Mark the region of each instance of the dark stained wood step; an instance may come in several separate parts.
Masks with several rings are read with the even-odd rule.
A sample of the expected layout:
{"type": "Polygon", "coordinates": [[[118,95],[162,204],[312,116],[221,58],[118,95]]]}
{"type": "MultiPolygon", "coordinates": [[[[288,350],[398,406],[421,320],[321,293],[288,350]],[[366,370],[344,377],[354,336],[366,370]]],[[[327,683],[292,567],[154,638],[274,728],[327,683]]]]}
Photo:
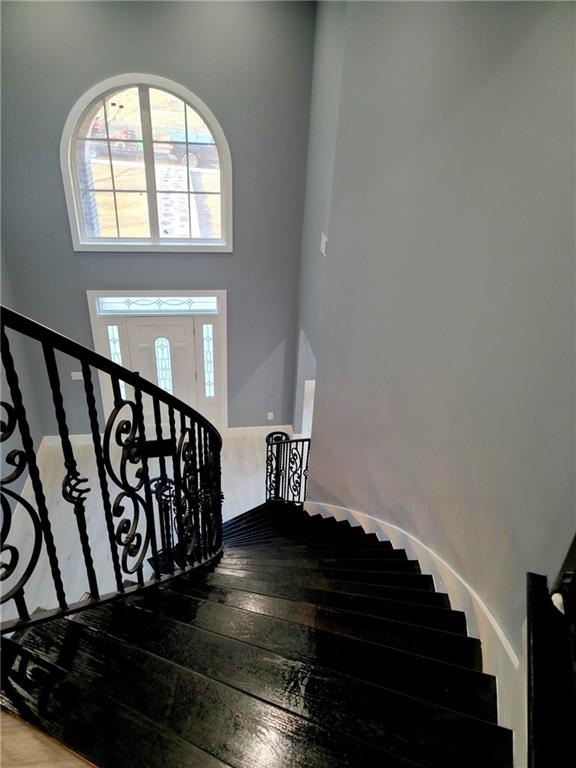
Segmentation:
{"type": "MultiPolygon", "coordinates": [[[[378,586],[345,582],[347,589],[333,589],[335,582],[319,577],[278,576],[272,579],[275,583],[284,587],[288,593],[294,584],[313,593],[323,592],[321,601],[323,605],[341,608],[434,628],[466,635],[466,619],[464,613],[440,607],[429,606],[388,598],[378,593],[378,586]],[[326,595],[327,591],[334,595],[326,595]]],[[[270,576],[257,572],[239,572],[216,568],[215,573],[227,576],[237,576],[248,579],[263,579],[270,580],[270,576]]]]}
{"type": "Polygon", "coordinates": [[[373,552],[384,553],[398,551],[393,549],[389,542],[383,541],[364,540],[360,538],[351,541],[346,537],[337,536],[332,539],[313,539],[306,537],[299,537],[277,536],[269,539],[258,537],[253,541],[248,542],[232,543],[225,540],[225,551],[233,553],[238,550],[254,552],[255,555],[262,551],[283,550],[292,546],[302,547],[311,552],[329,552],[337,550],[356,550],[363,553],[373,552]]]}
{"type": "Polygon", "coordinates": [[[324,557],[320,558],[308,557],[276,559],[272,557],[255,558],[234,556],[230,554],[224,554],[221,562],[226,563],[230,567],[248,567],[265,569],[274,568],[283,569],[287,572],[294,570],[300,570],[304,568],[321,570],[328,569],[381,572],[393,572],[417,574],[421,574],[419,562],[415,560],[376,559],[324,557]]]}
{"type": "MultiPolygon", "coordinates": [[[[448,595],[428,590],[407,588],[399,586],[379,583],[373,583],[369,580],[365,581],[358,579],[347,581],[344,576],[333,579],[317,572],[309,572],[304,569],[298,577],[290,575],[290,581],[303,586],[309,586],[316,580],[320,581],[325,585],[319,588],[340,592],[349,592],[354,594],[378,597],[398,601],[449,609],[450,605],[448,595]]],[[[221,564],[203,569],[198,574],[199,578],[204,573],[230,571],[234,571],[228,575],[242,575],[242,570],[227,567],[221,560],[221,564]]],[[[268,580],[284,581],[285,572],[280,571],[275,575],[270,571],[265,575],[268,580]]]]}
{"type": "MultiPolygon", "coordinates": [[[[210,574],[205,579],[205,585],[227,595],[227,603],[249,610],[351,637],[371,641],[481,671],[481,651],[479,640],[448,632],[431,629],[363,613],[326,606],[320,603],[305,602],[305,596],[320,599],[322,595],[313,590],[306,590],[295,587],[291,592],[291,597],[282,596],[289,594],[280,587],[260,582],[241,582],[237,579],[224,578],[210,574]]],[[[173,583],[173,589],[186,594],[189,586],[181,579],[173,583]]],[[[193,594],[194,581],[190,586],[190,593],[193,594]]],[[[332,593],[325,593],[328,599],[332,593]]]]}
{"type": "Polygon", "coordinates": [[[262,508],[260,512],[256,512],[249,517],[242,519],[236,518],[227,522],[223,527],[223,532],[227,533],[233,530],[237,530],[249,528],[257,525],[268,524],[288,526],[316,525],[322,523],[331,526],[352,527],[350,522],[346,520],[342,521],[338,521],[334,518],[324,518],[319,515],[310,515],[305,511],[292,508],[290,509],[279,507],[274,508],[269,505],[262,508]]]}
{"type": "MultiPolygon", "coordinates": [[[[444,609],[450,609],[450,605],[446,594],[391,586],[360,581],[347,581],[339,579],[328,579],[324,576],[316,574],[310,576],[303,573],[301,577],[289,579],[291,583],[296,583],[300,586],[337,592],[344,592],[371,597],[379,597],[385,599],[426,606],[432,606],[444,609]]],[[[226,575],[238,575],[238,571],[231,571],[226,575]]],[[[286,581],[280,574],[276,580],[286,581]]]]}
{"type": "MultiPolygon", "coordinates": [[[[325,727],[319,727],[310,721],[225,684],[151,655],[130,646],[120,665],[115,665],[114,658],[96,659],[95,654],[84,656],[81,674],[69,672],[60,664],[50,662],[36,654],[31,654],[52,678],[59,676],[59,685],[49,689],[49,702],[60,711],[62,719],[79,716],[89,721],[85,714],[94,714],[94,704],[86,706],[91,693],[99,706],[96,715],[107,702],[111,716],[120,708],[128,708],[139,713],[154,725],[167,728],[176,735],[235,768],[268,768],[272,765],[283,768],[350,768],[354,766],[389,765],[395,768],[413,768],[414,763],[325,727]]],[[[156,749],[153,729],[146,739],[131,745],[142,766],[149,766],[147,755],[156,749]]],[[[174,766],[169,750],[164,755],[164,766],[174,766]]],[[[99,726],[97,716],[90,724],[95,731],[99,726]]],[[[109,753],[116,747],[113,741],[108,747],[109,753]]],[[[70,648],[80,640],[72,637],[70,648]]],[[[79,751],[82,755],[87,747],[84,743],[79,751]]],[[[119,653],[123,650],[116,644],[115,650],[119,653]]],[[[115,732],[118,740],[123,734],[115,732]]],[[[197,764],[189,761],[189,767],[197,764]]]]}
{"type": "Polygon", "coordinates": [[[312,518],[308,521],[285,523],[281,521],[275,522],[267,520],[253,524],[237,531],[228,531],[223,534],[223,540],[230,541],[239,539],[281,535],[306,536],[314,538],[345,537],[349,539],[361,539],[369,541],[379,541],[375,533],[365,533],[360,526],[352,526],[346,521],[337,522],[333,519],[316,521],[312,518]]]}
{"type": "MultiPolygon", "coordinates": [[[[339,579],[374,584],[379,584],[402,588],[412,589],[416,591],[434,591],[434,585],[432,577],[428,575],[415,573],[398,573],[393,571],[364,569],[364,570],[340,568],[323,568],[321,573],[328,578],[339,579]]],[[[286,568],[283,573],[290,573],[286,568]]],[[[213,573],[217,573],[216,569],[213,573]]]]}
{"type": "Polygon", "coordinates": [[[275,525],[269,522],[264,522],[256,526],[223,533],[223,539],[229,541],[245,537],[254,539],[265,536],[275,536],[293,540],[298,539],[304,542],[320,541],[324,539],[328,540],[332,537],[339,538],[362,545],[367,543],[376,544],[383,548],[393,548],[388,540],[379,540],[375,534],[367,534],[358,525],[353,528],[346,526],[328,526],[312,524],[308,525],[275,525]]]}
{"type": "Polygon", "coordinates": [[[335,557],[348,556],[353,552],[359,557],[395,559],[408,559],[406,550],[380,546],[385,542],[372,542],[358,543],[346,546],[342,544],[331,545],[309,545],[293,543],[293,540],[287,539],[280,545],[260,544],[247,547],[232,547],[226,546],[226,552],[235,555],[241,553],[253,557],[259,557],[271,553],[279,557],[292,557],[296,555],[306,555],[319,556],[326,555],[335,557]]]}
{"type": "MultiPolygon", "coordinates": [[[[108,622],[102,626],[102,612],[98,612],[98,631],[92,630],[90,614],[56,623],[41,633],[32,633],[26,645],[45,658],[98,683],[101,678],[132,681],[126,670],[138,675],[143,667],[153,677],[159,680],[172,673],[165,660],[175,663],[187,670],[221,682],[309,720],[322,728],[327,727],[365,743],[435,768],[461,763],[473,768],[483,768],[488,763],[497,764],[511,757],[510,733],[492,724],[366,683],[327,669],[316,663],[312,665],[271,653],[253,645],[168,619],[160,623],[153,614],[134,606],[118,604],[106,610],[108,622]],[[67,656],[58,652],[61,647],[74,648],[67,656]]],[[[182,671],[178,683],[185,688],[187,681],[186,672],[182,671]]]]}
{"type": "MultiPolygon", "coordinates": [[[[47,662],[37,655],[24,651],[25,668],[29,669],[36,679],[18,677],[18,687],[13,690],[9,676],[3,679],[3,705],[43,730],[76,752],[102,768],[165,768],[211,768],[230,768],[230,764],[222,761],[180,737],[160,723],[148,719],[141,713],[103,696],[93,684],[71,676],[62,668],[47,662]]],[[[3,651],[5,654],[11,641],[3,639],[3,651]]],[[[21,652],[16,658],[23,659],[21,652]]]]}
{"type": "Polygon", "coordinates": [[[293,624],[280,619],[233,606],[235,592],[229,602],[221,590],[216,593],[208,588],[195,590],[195,595],[172,592],[168,589],[152,589],[141,595],[128,598],[128,602],[156,613],[268,649],[289,658],[296,658],[311,664],[317,663],[330,669],[429,701],[496,723],[495,681],[492,676],[406,652],[324,631],[307,625],[293,624]]]}

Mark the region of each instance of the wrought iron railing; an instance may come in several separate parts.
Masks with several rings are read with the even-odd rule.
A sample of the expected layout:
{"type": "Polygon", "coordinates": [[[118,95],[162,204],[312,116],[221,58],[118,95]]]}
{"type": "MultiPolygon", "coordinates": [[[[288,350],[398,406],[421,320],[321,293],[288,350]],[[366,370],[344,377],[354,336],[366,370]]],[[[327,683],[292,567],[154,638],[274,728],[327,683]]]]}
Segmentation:
{"type": "Polygon", "coordinates": [[[3,462],[9,467],[1,482],[1,542],[0,583],[4,588],[1,600],[6,619],[1,626],[2,632],[75,611],[161,581],[210,561],[221,553],[221,438],[215,427],[188,405],[146,380],[77,343],[5,307],[1,317],[2,360],[6,384],[0,407],[0,442],[9,443],[3,462]],[[50,390],[58,435],[47,470],[38,457],[38,445],[30,428],[23,389],[13,353],[20,336],[40,348],[43,358],[42,370],[34,370],[35,377],[45,377],[50,390]],[[75,402],[74,424],[79,423],[79,405],[90,437],[89,445],[79,447],[69,431],[69,416],[61,382],[61,359],[70,357],[81,370],[84,389],[79,403],[75,402]],[[111,385],[114,404],[111,414],[102,413],[97,377],[103,386],[111,385]],[[62,484],[55,499],[54,482],[62,484]]]}
{"type": "Polygon", "coordinates": [[[286,432],[271,432],[266,438],[267,449],[266,466],[266,501],[277,501],[301,504],[305,501],[307,485],[310,444],[310,438],[291,439],[286,432]]]}
{"type": "Polygon", "coordinates": [[[549,592],[546,576],[529,573],[527,579],[528,618],[527,625],[528,665],[528,738],[529,768],[576,768],[576,741],[574,737],[574,727],[576,723],[576,543],[575,539],[552,593],[549,592]]]}

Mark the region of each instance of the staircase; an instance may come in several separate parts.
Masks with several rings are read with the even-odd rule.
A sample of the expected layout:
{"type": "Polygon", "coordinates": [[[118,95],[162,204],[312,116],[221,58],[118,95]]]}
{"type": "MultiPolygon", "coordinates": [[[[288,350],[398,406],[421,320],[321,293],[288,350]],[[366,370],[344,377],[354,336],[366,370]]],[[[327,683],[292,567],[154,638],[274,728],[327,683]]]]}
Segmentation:
{"type": "Polygon", "coordinates": [[[497,725],[495,678],[482,673],[480,642],[467,636],[464,614],[450,609],[448,596],[435,592],[433,582],[405,553],[346,523],[310,516],[300,506],[270,502],[224,524],[224,553],[217,564],[203,567],[132,595],[19,631],[4,645],[4,705],[37,725],[95,764],[107,768],[224,768],[321,768],[368,767],[507,768],[512,765],[512,733],[497,725]]]}
{"type": "Polygon", "coordinates": [[[1,491],[0,580],[3,586],[2,704],[103,768],[512,768],[512,733],[497,725],[496,679],[483,673],[480,642],[467,636],[464,614],[450,609],[448,595],[436,593],[433,582],[407,554],[345,522],[308,516],[304,508],[310,442],[277,431],[267,437],[265,504],[221,525],[221,438],[216,429],[187,404],[138,375],[26,317],[4,307],[0,318],[5,399],[0,402],[0,441],[6,445],[1,491]],[[50,388],[59,438],[60,457],[46,475],[27,416],[27,395],[19,367],[21,344],[34,345],[50,388]],[[83,416],[89,426],[95,474],[89,486],[70,431],[60,365],[67,358],[82,375],[85,397],[73,400],[75,424],[83,416]],[[114,406],[110,414],[99,408],[97,381],[112,391],[114,406]],[[154,424],[146,423],[145,413],[153,412],[154,424]]]}

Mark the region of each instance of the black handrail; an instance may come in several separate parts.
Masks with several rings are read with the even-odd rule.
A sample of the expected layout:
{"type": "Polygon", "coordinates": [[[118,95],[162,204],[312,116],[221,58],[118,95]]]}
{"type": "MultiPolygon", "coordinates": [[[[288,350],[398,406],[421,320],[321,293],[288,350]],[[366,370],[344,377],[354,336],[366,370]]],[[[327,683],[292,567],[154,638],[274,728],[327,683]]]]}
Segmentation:
{"type": "Polygon", "coordinates": [[[306,496],[310,447],[310,438],[292,438],[285,432],[276,431],[267,435],[266,440],[267,447],[266,466],[266,501],[286,502],[296,504],[303,504],[306,496]]]}
{"type": "Polygon", "coordinates": [[[3,632],[65,614],[132,592],[209,562],[221,553],[221,436],[212,424],[187,404],[143,378],[74,341],[10,309],[1,308],[2,360],[9,398],[1,402],[0,440],[18,444],[3,457],[11,471],[0,482],[2,512],[0,582],[8,582],[0,602],[13,601],[19,618],[8,619],[0,625],[3,632]],[[31,339],[41,347],[59,434],[62,466],[62,497],[74,514],[77,529],[71,552],[62,557],[63,544],[53,532],[54,512],[46,498],[42,472],[26,412],[26,405],[11,347],[13,335],[31,339]],[[56,352],[75,359],[81,367],[86,409],[94,454],[98,491],[86,487],[70,435],[56,352]],[[101,434],[97,389],[93,373],[109,378],[115,403],[101,434]],[[54,588],[54,605],[40,607],[28,598],[35,581],[49,578],[54,588]],[[87,591],[62,566],[71,558],[84,564],[87,591]],[[19,489],[27,471],[34,502],[29,501],[19,489]],[[144,422],[144,397],[152,402],[153,426],[144,422]],[[104,522],[105,535],[96,532],[100,520],[104,522]],[[14,539],[15,534],[26,539],[27,547],[14,539]],[[23,520],[28,519],[28,535],[24,537],[23,520]],[[146,435],[151,426],[152,440],[146,435]]]}
{"type": "Polygon", "coordinates": [[[576,741],[573,734],[576,720],[576,549],[574,542],[551,596],[546,576],[531,573],[527,574],[528,709],[528,740],[529,768],[576,768],[576,741]]]}

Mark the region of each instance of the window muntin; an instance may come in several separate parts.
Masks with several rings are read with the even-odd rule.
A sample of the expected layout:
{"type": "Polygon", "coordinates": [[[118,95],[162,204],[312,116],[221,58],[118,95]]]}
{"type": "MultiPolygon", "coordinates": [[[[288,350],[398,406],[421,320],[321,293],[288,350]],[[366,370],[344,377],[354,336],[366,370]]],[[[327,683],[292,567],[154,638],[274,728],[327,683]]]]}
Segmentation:
{"type": "MultiPolygon", "coordinates": [[[[78,225],[78,238],[73,234],[76,250],[123,250],[139,250],[139,246],[160,250],[231,250],[231,171],[229,151],[221,130],[208,109],[190,94],[190,101],[197,102],[212,124],[212,128],[187,98],[155,85],[157,81],[169,83],[162,78],[141,75],[147,82],[112,89],[92,101],[83,111],[72,134],[69,156],[72,190],[66,189],[67,196],[75,198],[76,204],[68,209],[78,225]]],[[[186,92],[182,87],[172,84],[177,92],[186,92]]],[[[130,76],[121,76],[114,81],[124,80],[130,76]]]]}

